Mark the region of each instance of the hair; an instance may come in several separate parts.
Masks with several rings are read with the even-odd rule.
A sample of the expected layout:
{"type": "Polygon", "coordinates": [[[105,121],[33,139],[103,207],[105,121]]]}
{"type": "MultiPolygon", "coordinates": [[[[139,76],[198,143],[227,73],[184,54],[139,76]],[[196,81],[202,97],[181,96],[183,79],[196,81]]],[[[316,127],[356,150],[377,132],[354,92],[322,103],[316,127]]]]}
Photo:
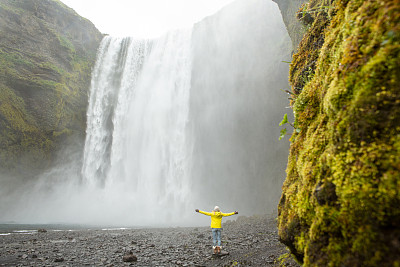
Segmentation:
{"type": "Polygon", "coordinates": [[[220,208],[217,206],[215,206],[213,210],[214,211],[220,212],[220,208]]]}

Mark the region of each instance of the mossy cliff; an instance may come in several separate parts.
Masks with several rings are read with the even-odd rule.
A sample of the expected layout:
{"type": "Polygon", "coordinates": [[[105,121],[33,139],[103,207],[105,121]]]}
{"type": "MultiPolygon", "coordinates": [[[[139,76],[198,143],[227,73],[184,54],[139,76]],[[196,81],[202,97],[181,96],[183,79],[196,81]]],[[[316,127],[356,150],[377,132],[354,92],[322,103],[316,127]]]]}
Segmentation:
{"type": "Polygon", "coordinates": [[[289,80],[292,86],[293,99],[292,104],[295,119],[286,177],[279,206],[279,233],[281,241],[287,245],[297,260],[307,266],[400,266],[400,2],[396,0],[311,0],[300,9],[297,16],[308,28],[291,63],[289,80]]]}
{"type": "Polygon", "coordinates": [[[87,92],[90,82],[91,69],[94,64],[97,48],[101,40],[102,35],[91,22],[81,17],[75,12],[57,0],[0,0],[0,162],[0,169],[16,170],[26,167],[30,169],[41,169],[51,164],[52,158],[62,142],[73,136],[84,136],[86,120],[87,92]]]}

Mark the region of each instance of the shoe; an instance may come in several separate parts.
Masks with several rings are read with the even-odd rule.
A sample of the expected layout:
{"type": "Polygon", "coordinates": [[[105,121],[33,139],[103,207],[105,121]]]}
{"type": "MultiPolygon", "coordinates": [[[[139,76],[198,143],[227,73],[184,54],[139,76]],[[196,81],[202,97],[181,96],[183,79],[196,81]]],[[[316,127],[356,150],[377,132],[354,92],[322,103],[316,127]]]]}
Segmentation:
{"type": "Polygon", "coordinates": [[[213,245],[213,250],[214,254],[218,254],[218,247],[214,246],[213,245]]]}
{"type": "Polygon", "coordinates": [[[216,254],[220,254],[221,252],[221,247],[217,246],[216,249],[216,254]]]}

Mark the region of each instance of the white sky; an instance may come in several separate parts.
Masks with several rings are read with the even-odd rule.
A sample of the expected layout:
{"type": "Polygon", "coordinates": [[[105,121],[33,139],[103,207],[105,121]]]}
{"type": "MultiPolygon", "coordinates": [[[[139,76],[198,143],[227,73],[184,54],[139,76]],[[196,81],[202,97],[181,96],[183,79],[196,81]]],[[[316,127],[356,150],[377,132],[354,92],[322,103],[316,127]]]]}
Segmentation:
{"type": "Polygon", "coordinates": [[[133,36],[139,38],[149,38],[159,36],[169,30],[181,28],[186,28],[205,17],[213,14],[223,7],[234,0],[60,0],[65,4],[73,9],[80,15],[90,20],[102,33],[106,33],[115,36],[133,36]]]}

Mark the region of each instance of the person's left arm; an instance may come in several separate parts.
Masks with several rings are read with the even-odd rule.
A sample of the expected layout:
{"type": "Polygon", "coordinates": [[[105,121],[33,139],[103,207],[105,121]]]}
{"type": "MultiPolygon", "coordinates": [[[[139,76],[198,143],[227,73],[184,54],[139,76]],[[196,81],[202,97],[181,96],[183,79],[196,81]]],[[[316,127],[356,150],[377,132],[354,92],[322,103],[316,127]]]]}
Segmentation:
{"type": "Polygon", "coordinates": [[[229,213],[221,213],[221,215],[225,217],[226,216],[231,216],[239,213],[236,211],[235,212],[229,213]]]}

